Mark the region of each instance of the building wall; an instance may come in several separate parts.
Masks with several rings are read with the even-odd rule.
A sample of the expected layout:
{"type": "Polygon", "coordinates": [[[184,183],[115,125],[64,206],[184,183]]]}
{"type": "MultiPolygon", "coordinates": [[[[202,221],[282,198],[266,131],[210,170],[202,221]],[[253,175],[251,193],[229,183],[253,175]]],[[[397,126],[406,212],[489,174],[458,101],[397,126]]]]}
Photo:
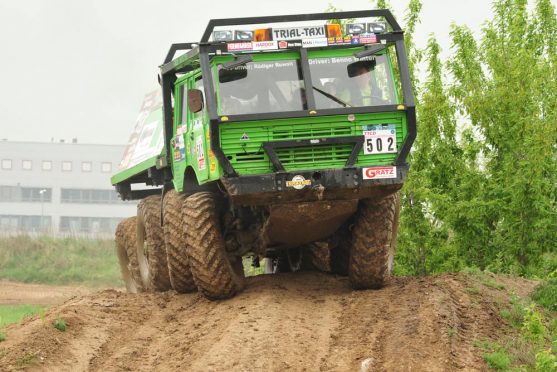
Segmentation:
{"type": "Polygon", "coordinates": [[[40,143],[0,141],[0,233],[26,232],[49,233],[56,235],[112,235],[119,220],[136,214],[136,202],[121,202],[110,183],[110,176],[116,172],[125,146],[69,143],[40,143]]]}

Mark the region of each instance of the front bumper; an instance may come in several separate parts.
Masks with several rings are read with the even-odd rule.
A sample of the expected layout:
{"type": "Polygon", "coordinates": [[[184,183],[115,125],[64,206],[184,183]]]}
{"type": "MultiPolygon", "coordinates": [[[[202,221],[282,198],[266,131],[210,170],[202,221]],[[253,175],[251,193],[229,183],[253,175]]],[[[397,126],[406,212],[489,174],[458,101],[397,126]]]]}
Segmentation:
{"type": "Polygon", "coordinates": [[[232,177],[221,177],[221,182],[226,189],[233,202],[238,205],[262,205],[306,201],[329,200],[343,200],[360,199],[381,197],[398,191],[402,186],[407,174],[409,165],[396,165],[395,175],[388,176],[393,178],[364,179],[365,170],[371,168],[372,170],[386,167],[353,167],[341,169],[334,169],[294,172],[279,172],[270,174],[232,177]]]}

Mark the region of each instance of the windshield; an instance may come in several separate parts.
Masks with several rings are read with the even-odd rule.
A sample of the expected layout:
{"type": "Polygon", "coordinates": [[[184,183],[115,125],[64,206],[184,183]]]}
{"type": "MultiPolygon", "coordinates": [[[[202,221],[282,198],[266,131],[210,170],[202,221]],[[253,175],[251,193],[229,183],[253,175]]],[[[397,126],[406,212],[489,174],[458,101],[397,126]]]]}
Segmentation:
{"type": "Polygon", "coordinates": [[[283,61],[251,62],[228,69],[223,68],[222,64],[218,66],[219,96],[219,115],[234,115],[292,111],[299,111],[306,108],[300,64],[298,60],[281,60],[283,61]]]}
{"type": "Polygon", "coordinates": [[[316,105],[317,109],[396,104],[396,96],[388,62],[385,54],[358,59],[352,56],[316,58],[309,59],[312,81],[314,88],[316,105]]]}

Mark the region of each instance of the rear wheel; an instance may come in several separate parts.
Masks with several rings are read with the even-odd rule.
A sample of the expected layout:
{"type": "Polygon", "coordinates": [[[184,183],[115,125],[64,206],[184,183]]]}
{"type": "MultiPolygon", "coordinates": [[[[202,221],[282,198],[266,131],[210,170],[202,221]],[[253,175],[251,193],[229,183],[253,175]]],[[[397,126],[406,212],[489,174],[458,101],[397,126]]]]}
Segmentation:
{"type": "Polygon", "coordinates": [[[381,199],[374,200],[368,199],[360,202],[352,234],[352,240],[349,263],[349,278],[352,286],[357,289],[377,289],[383,287],[386,281],[391,275],[393,263],[399,211],[400,206],[399,193],[397,192],[381,199]]]}
{"type": "Polygon", "coordinates": [[[160,196],[155,195],[142,199],[138,205],[137,230],[137,255],[142,282],[144,287],[159,291],[165,291],[171,288],[169,276],[165,245],[163,231],[161,224],[160,196]]]}
{"type": "Polygon", "coordinates": [[[183,293],[191,292],[197,290],[191,271],[188,257],[186,251],[186,237],[185,226],[183,222],[182,212],[183,204],[186,198],[184,194],[179,193],[174,190],[170,190],[165,194],[164,199],[163,211],[164,215],[164,224],[163,226],[167,257],[169,274],[169,278],[172,288],[178,292],[183,293]]]}
{"type": "Polygon", "coordinates": [[[221,229],[218,210],[217,199],[211,192],[199,192],[188,197],[184,203],[184,220],[187,237],[187,252],[194,280],[200,292],[209,299],[222,299],[232,297],[243,288],[244,275],[241,258],[229,258],[226,251],[221,229]]]}
{"type": "Polygon", "coordinates": [[[136,236],[136,217],[131,217],[121,221],[116,228],[115,234],[116,248],[123,280],[125,284],[126,288],[129,293],[137,293],[143,290],[140,279],[139,269],[137,261],[137,256],[135,252],[136,236]]]}

